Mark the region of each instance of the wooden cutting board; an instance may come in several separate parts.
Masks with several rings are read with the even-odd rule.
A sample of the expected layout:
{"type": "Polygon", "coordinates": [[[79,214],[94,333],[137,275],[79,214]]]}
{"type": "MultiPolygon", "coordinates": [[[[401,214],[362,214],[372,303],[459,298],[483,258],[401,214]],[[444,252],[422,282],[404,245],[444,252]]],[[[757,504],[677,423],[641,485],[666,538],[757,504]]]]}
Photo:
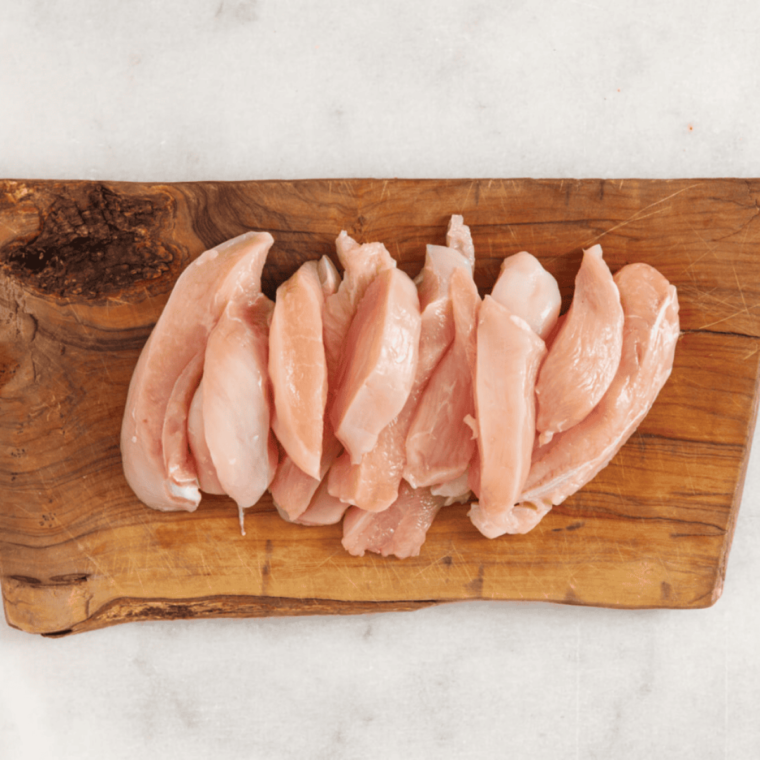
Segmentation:
{"type": "Polygon", "coordinates": [[[710,606],[721,594],[755,421],[760,357],[760,180],[596,181],[469,180],[441,181],[328,180],[289,182],[138,184],[100,182],[0,181],[0,575],[7,622],[23,630],[54,635],[89,630],[125,621],[169,618],[344,613],[407,609],[464,599],[534,600],[626,608],[710,606]],[[475,276],[482,294],[490,290],[504,256],[527,248],[558,278],[566,309],[583,248],[599,241],[612,271],[639,260],[655,265],[679,290],[682,330],[672,375],[646,420],[606,470],[527,535],[487,541],[471,525],[462,506],[441,512],[418,559],[351,558],[340,546],[341,527],[307,528],[283,523],[267,496],[246,516],[247,536],[240,535],[235,506],[223,497],[205,497],[197,513],[157,513],[139,503],[122,476],[119,446],[120,420],[133,367],[179,273],[202,251],[248,229],[271,230],[276,241],[263,277],[268,295],[305,260],[334,254],[334,239],[343,227],[361,241],[382,240],[410,276],[419,272],[426,243],[443,243],[448,216],[462,212],[472,231],[478,257],[475,276]]]}

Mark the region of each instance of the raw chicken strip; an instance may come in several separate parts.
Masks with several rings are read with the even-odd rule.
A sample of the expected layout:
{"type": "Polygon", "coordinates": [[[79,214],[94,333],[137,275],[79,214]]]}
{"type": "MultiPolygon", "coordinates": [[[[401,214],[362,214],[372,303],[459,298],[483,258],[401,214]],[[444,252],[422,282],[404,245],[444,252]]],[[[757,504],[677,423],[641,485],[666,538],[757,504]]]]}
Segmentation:
{"type": "Polygon", "coordinates": [[[282,457],[275,476],[270,486],[273,501],[282,515],[287,515],[286,519],[292,522],[305,512],[329,469],[342,450],[341,444],[334,436],[329,420],[325,418],[320,477],[316,479],[305,473],[286,455],[282,457]]]}
{"type": "Polygon", "coordinates": [[[255,504],[265,492],[273,478],[277,462],[277,454],[270,428],[270,386],[267,372],[269,327],[274,304],[260,293],[250,304],[230,303],[209,338],[206,350],[203,383],[203,415],[206,440],[218,478],[224,490],[238,505],[242,521],[242,510],[255,504]]]}
{"type": "Polygon", "coordinates": [[[470,270],[459,269],[451,275],[450,293],[455,325],[455,340],[436,368],[417,406],[406,440],[406,465],[403,477],[415,488],[438,485],[458,478],[466,472],[476,446],[465,418],[475,414],[472,378],[472,363],[475,359],[477,320],[481,300],[470,270]]]}
{"type": "Polygon", "coordinates": [[[324,342],[328,367],[329,385],[333,387],[340,369],[344,343],[357,309],[370,285],[381,272],[396,268],[396,262],[382,243],[376,242],[360,245],[343,230],[336,240],[336,248],[339,260],[344,269],[343,279],[336,293],[327,299],[325,306],[324,321],[324,342]]]}
{"type": "Polygon", "coordinates": [[[620,362],[623,328],[623,312],[617,287],[603,258],[601,246],[595,245],[584,252],[583,260],[575,282],[575,291],[571,306],[540,371],[536,387],[536,425],[541,446],[549,442],[556,433],[566,430],[582,421],[598,403],[609,387],[620,362]]]}
{"type": "Polygon", "coordinates": [[[535,412],[534,389],[538,368],[546,353],[545,344],[531,329],[525,321],[514,315],[490,296],[486,296],[481,307],[478,323],[476,369],[474,381],[480,474],[479,503],[473,504],[469,514],[474,525],[489,539],[515,531],[513,508],[517,502],[528,474],[535,434],[535,412]]]}
{"type": "Polygon", "coordinates": [[[200,489],[204,492],[212,494],[224,494],[224,490],[218,478],[205,437],[205,427],[203,417],[203,381],[201,380],[191,403],[187,419],[187,433],[190,450],[196,465],[200,489]]]}
{"type": "Polygon", "coordinates": [[[677,289],[650,265],[639,263],[626,266],[615,275],[625,316],[622,355],[618,370],[609,389],[597,407],[578,425],[554,437],[550,443],[535,450],[530,472],[521,497],[522,506],[533,512],[534,525],[551,509],[579,490],[607,465],[636,429],[648,412],[671,372],[679,333],[677,289]]]}
{"type": "Polygon", "coordinates": [[[525,320],[534,332],[546,341],[557,321],[561,305],[561,296],[556,279],[529,253],[524,251],[508,257],[503,261],[498,279],[492,290],[491,296],[517,316],[525,320]]]}
{"type": "Polygon", "coordinates": [[[475,267],[475,253],[474,246],[469,226],[464,224],[462,215],[452,215],[447,230],[446,243],[447,247],[457,251],[469,262],[471,268],[475,267]]]}
{"type": "Polygon", "coordinates": [[[165,469],[173,483],[181,487],[195,488],[199,482],[196,463],[190,452],[188,437],[188,419],[190,405],[201,380],[204,358],[203,352],[199,352],[187,365],[178,378],[167,403],[162,434],[162,444],[165,469]]]}
{"type": "MultiPolygon", "coordinates": [[[[557,324],[562,318],[558,318],[561,300],[557,283],[553,276],[544,269],[535,257],[526,252],[521,252],[505,259],[501,267],[499,276],[492,292],[492,298],[524,321],[541,337],[548,336],[550,340],[555,333],[557,324]]],[[[479,498],[480,490],[480,457],[476,449],[469,464],[467,475],[467,485],[479,498]]],[[[471,416],[464,419],[476,437],[478,433],[477,422],[471,416]]],[[[451,484],[449,490],[459,490],[464,494],[464,486],[451,484]]],[[[476,358],[471,353],[469,361],[474,370],[476,358]]]]}
{"type": "Polygon", "coordinates": [[[299,524],[308,526],[331,525],[339,522],[349,506],[330,494],[328,490],[328,482],[326,477],[321,483],[305,512],[295,521],[299,524]]]}
{"type": "Polygon", "coordinates": [[[274,407],[272,429],[287,454],[302,471],[314,478],[319,478],[322,448],[324,411],[327,399],[327,370],[323,340],[322,321],[324,298],[317,262],[310,261],[303,264],[292,277],[278,287],[270,331],[269,374],[273,389],[274,407]]]}
{"type": "Polygon", "coordinates": [[[349,453],[352,463],[358,464],[363,456],[375,446],[379,434],[402,410],[411,391],[417,365],[421,318],[417,291],[409,276],[397,269],[388,269],[378,274],[368,288],[357,310],[346,338],[335,398],[331,411],[331,420],[335,434],[349,453]]]}
{"type": "Polygon", "coordinates": [[[274,239],[267,233],[249,232],[205,252],[182,272],[157,323],[141,354],[131,380],[121,431],[121,450],[125,477],[138,498],[150,507],[163,511],[178,510],[194,511],[201,500],[197,482],[176,481],[168,474],[165,466],[162,435],[166,422],[167,407],[177,380],[192,360],[205,350],[209,334],[230,301],[245,300],[259,292],[262,268],[274,239]]]}
{"type": "Polygon", "coordinates": [[[341,277],[333,262],[326,256],[322,256],[317,264],[317,272],[325,300],[330,296],[336,293],[341,283],[341,277]]]}
{"type": "Polygon", "coordinates": [[[471,495],[471,490],[468,484],[469,474],[469,469],[456,479],[431,487],[431,494],[435,496],[442,496],[446,498],[444,506],[449,506],[455,503],[466,503],[471,495]]]}
{"type": "MultiPolygon", "coordinates": [[[[506,258],[502,264],[499,276],[492,291],[492,298],[510,311],[524,320],[540,337],[552,340],[559,324],[565,317],[558,318],[561,301],[561,297],[555,278],[543,268],[536,258],[525,251],[506,258]]],[[[479,498],[480,490],[480,459],[476,449],[469,465],[466,475],[467,485],[479,498]]],[[[435,493],[451,493],[450,499],[454,500],[453,492],[458,491],[462,500],[467,494],[463,484],[454,481],[445,488],[440,486],[431,490],[435,493]]],[[[479,429],[473,416],[464,419],[476,436],[479,429]]],[[[513,524],[520,525],[513,519],[521,517],[521,508],[515,508],[512,516],[513,524]]],[[[470,365],[474,367],[475,357],[470,355],[470,365]]]]}
{"type": "MultiPolygon", "coordinates": [[[[417,279],[422,321],[419,351],[418,375],[415,379],[416,384],[424,387],[455,336],[455,322],[450,290],[452,277],[457,270],[462,270],[461,277],[472,279],[473,264],[469,256],[454,248],[434,245],[427,245],[425,263],[417,279]]],[[[469,238],[469,229],[465,227],[467,237],[469,238]]]]}
{"type": "Polygon", "coordinates": [[[374,448],[364,456],[359,464],[352,464],[346,452],[335,462],[328,476],[330,494],[345,502],[373,512],[385,510],[398,498],[398,491],[406,458],[406,439],[415,409],[432,373],[454,337],[454,320],[450,294],[450,283],[453,275],[458,269],[467,272],[467,279],[472,279],[470,262],[456,250],[442,246],[428,245],[426,251],[425,265],[417,279],[421,310],[421,321],[418,364],[413,386],[403,410],[380,434],[374,448]]]}
{"type": "Polygon", "coordinates": [[[413,489],[406,482],[402,482],[397,500],[387,509],[380,513],[367,512],[352,506],[346,514],[343,524],[343,547],[353,556],[364,556],[365,551],[378,553],[385,557],[393,555],[400,559],[418,556],[428,531],[436,515],[445,502],[445,497],[432,495],[429,488],[413,489]]]}
{"type": "Polygon", "coordinates": [[[321,482],[342,450],[342,445],[335,437],[329,417],[329,409],[334,396],[343,345],[358,305],[370,284],[379,272],[396,267],[396,262],[381,243],[371,243],[360,245],[343,231],[336,240],[336,248],[340,262],[344,269],[344,276],[342,281],[329,259],[324,256],[319,265],[321,279],[326,298],[323,314],[323,337],[328,376],[328,400],[325,416],[320,477],[316,479],[300,470],[287,455],[282,460],[270,489],[276,506],[292,520],[297,519],[307,509],[321,482]]]}

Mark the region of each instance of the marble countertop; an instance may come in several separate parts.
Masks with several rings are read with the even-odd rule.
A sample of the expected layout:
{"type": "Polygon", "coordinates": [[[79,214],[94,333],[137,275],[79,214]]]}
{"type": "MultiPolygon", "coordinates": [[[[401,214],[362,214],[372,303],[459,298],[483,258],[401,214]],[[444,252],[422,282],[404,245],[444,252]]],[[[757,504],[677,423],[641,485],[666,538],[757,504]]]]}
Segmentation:
{"type": "MultiPolygon", "coordinates": [[[[24,0],[3,6],[0,23],[0,177],[144,180],[226,180],[328,177],[760,177],[759,5],[751,0],[722,4],[698,0],[668,2],[399,2],[187,0],[117,2],[24,0]]],[[[471,603],[372,616],[136,623],[54,641],[0,626],[0,758],[328,758],[383,757],[488,758],[760,758],[760,610],[754,598],[760,566],[760,446],[749,466],[723,597],[713,608],[697,611],[623,611],[533,604],[471,603]]]]}

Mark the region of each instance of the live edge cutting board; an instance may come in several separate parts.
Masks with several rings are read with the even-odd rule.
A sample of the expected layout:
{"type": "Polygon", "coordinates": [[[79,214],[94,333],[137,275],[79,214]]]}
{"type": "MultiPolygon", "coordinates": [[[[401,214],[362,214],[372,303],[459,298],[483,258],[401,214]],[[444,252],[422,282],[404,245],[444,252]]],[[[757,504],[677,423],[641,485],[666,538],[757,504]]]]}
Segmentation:
{"type": "Polygon", "coordinates": [[[760,355],[760,180],[648,181],[489,180],[429,181],[325,181],[168,184],[0,181],[0,574],[7,623],[27,631],[54,634],[82,631],[126,621],[163,618],[367,612],[468,599],[536,600],[616,607],[706,607],[721,595],[755,419],[760,355]],[[471,227],[478,258],[475,277],[482,294],[489,291],[504,256],[527,248],[558,278],[566,309],[583,248],[599,241],[613,272],[629,262],[650,262],[678,287],[682,330],[672,375],[646,420],[606,470],[527,535],[487,541],[471,525],[462,506],[442,510],[418,559],[351,558],[340,546],[341,527],[307,528],[283,523],[266,496],[246,517],[247,536],[240,535],[235,507],[223,497],[205,497],[197,513],[157,513],[139,503],[122,477],[118,435],[128,385],[137,357],[179,273],[202,251],[249,229],[269,230],[276,241],[263,275],[268,295],[305,260],[334,254],[334,239],[343,228],[360,241],[382,240],[410,276],[419,273],[426,243],[443,243],[450,214],[462,213],[471,227]]]}

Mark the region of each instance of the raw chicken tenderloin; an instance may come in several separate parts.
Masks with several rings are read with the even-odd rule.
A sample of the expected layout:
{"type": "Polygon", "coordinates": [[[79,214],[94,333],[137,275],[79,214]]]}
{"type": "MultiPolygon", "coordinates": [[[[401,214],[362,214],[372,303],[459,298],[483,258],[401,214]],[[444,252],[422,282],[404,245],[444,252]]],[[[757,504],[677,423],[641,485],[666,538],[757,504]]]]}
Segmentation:
{"type": "Polygon", "coordinates": [[[317,263],[317,272],[321,286],[324,300],[336,293],[341,283],[341,277],[332,261],[326,256],[322,256],[317,263]]]}
{"type": "Polygon", "coordinates": [[[308,507],[294,522],[298,524],[310,526],[331,525],[339,522],[349,506],[330,494],[329,495],[327,477],[321,482],[308,507]]]}
{"type": "Polygon", "coordinates": [[[477,320],[481,301],[470,270],[459,269],[451,275],[450,296],[453,309],[455,328],[454,341],[435,370],[417,406],[406,440],[406,465],[403,477],[415,488],[438,485],[460,478],[467,470],[476,446],[465,418],[475,414],[471,366],[470,361],[475,355],[477,320]]]}
{"type": "Polygon", "coordinates": [[[556,279],[547,271],[534,256],[524,251],[505,258],[502,264],[499,276],[492,290],[492,297],[516,315],[526,321],[533,331],[546,342],[557,321],[561,305],[561,295],[556,279]]]}
{"type": "Polygon", "coordinates": [[[436,515],[447,499],[442,496],[433,496],[428,488],[413,489],[406,482],[402,482],[396,502],[388,509],[380,513],[372,513],[353,507],[347,511],[343,524],[344,532],[342,542],[343,547],[353,556],[363,556],[366,551],[378,553],[385,557],[393,555],[400,559],[418,556],[429,529],[436,515]]]}
{"type": "Polygon", "coordinates": [[[274,503],[285,519],[295,520],[307,509],[321,482],[342,450],[342,445],[335,437],[329,417],[329,409],[334,396],[339,362],[345,338],[358,305],[370,284],[379,272],[396,267],[396,262],[381,243],[371,243],[360,245],[343,231],[336,240],[336,248],[339,260],[344,269],[343,281],[328,258],[323,257],[319,264],[320,276],[326,298],[322,317],[323,327],[323,337],[328,376],[328,399],[324,422],[324,429],[320,477],[316,479],[300,470],[287,455],[282,460],[270,489],[274,503]]]}
{"type": "Polygon", "coordinates": [[[536,387],[536,424],[541,445],[549,442],[556,433],[566,430],[582,421],[599,402],[609,387],[620,363],[623,328],[623,314],[618,289],[602,256],[601,246],[595,245],[584,252],[583,260],[576,279],[573,300],[561,327],[553,341],[551,349],[540,371],[536,387]]]}
{"type": "Polygon", "coordinates": [[[224,494],[224,490],[218,478],[205,437],[205,428],[203,418],[203,381],[201,380],[192,400],[187,419],[187,437],[192,456],[196,464],[199,484],[201,491],[212,494],[224,494]]]}
{"type": "Polygon", "coordinates": [[[457,251],[469,262],[471,268],[475,267],[475,253],[474,246],[469,226],[463,224],[463,216],[459,215],[452,215],[448,225],[447,231],[446,242],[447,247],[457,251]]]}
{"type": "Polygon", "coordinates": [[[421,311],[421,321],[418,364],[413,386],[403,410],[380,434],[374,448],[364,456],[359,464],[352,464],[346,452],[336,461],[328,475],[329,493],[345,502],[373,512],[385,510],[396,500],[406,459],[405,442],[415,409],[431,375],[454,338],[454,319],[450,295],[450,283],[454,274],[459,270],[466,273],[465,278],[471,280],[471,265],[468,259],[458,251],[448,247],[428,245],[425,264],[417,280],[421,311]]]}
{"type": "Polygon", "coordinates": [[[274,476],[277,460],[270,427],[271,392],[267,370],[269,327],[274,304],[260,293],[250,304],[230,303],[209,338],[206,350],[203,383],[203,414],[205,437],[218,478],[224,490],[238,505],[242,522],[243,509],[253,506],[267,489],[274,476]]]}
{"type": "Polygon", "coordinates": [[[337,291],[326,300],[323,320],[324,340],[330,386],[333,387],[340,371],[344,344],[358,307],[370,285],[381,272],[396,268],[396,262],[381,242],[359,244],[343,230],[336,240],[336,249],[339,260],[344,269],[343,278],[337,291]]]}
{"type": "Polygon", "coordinates": [[[472,505],[469,515],[474,525],[488,538],[494,538],[509,532],[515,532],[513,509],[518,500],[529,471],[535,434],[535,381],[539,366],[546,353],[545,344],[522,319],[514,315],[490,296],[486,296],[480,309],[477,332],[477,351],[474,381],[480,475],[479,502],[472,505]]]}
{"type": "MultiPolygon", "coordinates": [[[[467,388],[456,388],[452,383],[450,393],[454,404],[457,400],[462,407],[456,416],[460,426],[455,430],[433,429],[430,435],[431,445],[461,456],[451,470],[452,484],[447,484],[442,478],[446,470],[438,472],[442,479],[424,478],[409,481],[414,485],[433,485],[433,493],[442,493],[452,499],[463,500],[468,493],[466,472],[474,454],[475,444],[471,439],[471,429],[465,421],[468,417],[474,422],[474,405],[470,367],[474,369],[475,355],[475,312],[457,333],[457,340],[444,361],[451,363],[451,373],[456,372],[467,381],[467,388]]],[[[547,272],[536,258],[527,252],[521,252],[508,257],[503,261],[499,276],[491,294],[493,298],[525,321],[542,339],[551,334],[557,321],[561,303],[560,291],[555,278],[547,272]]],[[[436,410],[447,407],[437,403],[430,403],[428,413],[432,424],[441,423],[436,410]]],[[[436,372],[436,378],[444,373],[443,362],[436,372]]],[[[477,466],[474,466],[473,479],[477,478],[477,466]]],[[[431,393],[432,380],[426,395],[431,393]]]]}
{"type": "Polygon", "coordinates": [[[381,432],[402,410],[411,391],[417,366],[421,317],[416,287],[408,275],[397,269],[388,269],[378,274],[369,286],[357,310],[346,338],[331,416],[331,421],[336,435],[350,455],[352,463],[358,464],[364,455],[374,447],[381,432]]]}
{"type": "Polygon", "coordinates": [[[469,470],[456,479],[431,487],[431,494],[435,496],[443,496],[446,500],[443,506],[449,506],[455,503],[465,503],[469,498],[471,494],[471,490],[468,483],[469,477],[469,470]]]}
{"type": "Polygon", "coordinates": [[[537,449],[521,497],[522,506],[533,515],[533,521],[536,525],[547,511],[579,490],[607,465],[636,429],[648,412],[671,373],[679,333],[678,302],[676,289],[662,275],[649,265],[640,263],[625,266],[615,276],[625,316],[622,356],[618,370],[609,389],[599,404],[583,421],[569,430],[555,436],[550,443],[537,449]]]}
{"type": "Polygon", "coordinates": [[[323,339],[322,320],[324,297],[317,262],[310,261],[303,264],[290,279],[278,287],[269,336],[269,374],[273,390],[274,408],[272,428],[282,447],[298,468],[313,478],[319,478],[322,448],[324,411],[327,399],[327,371],[323,339]]]}
{"type": "Polygon", "coordinates": [[[162,433],[162,444],[165,469],[172,482],[181,487],[196,487],[200,481],[197,464],[191,453],[188,438],[188,420],[191,403],[199,385],[203,370],[204,354],[200,351],[187,365],[177,379],[167,404],[162,433]]]}
{"type": "Polygon", "coordinates": [[[197,482],[175,481],[168,473],[165,465],[162,438],[168,404],[177,380],[192,360],[205,350],[208,337],[229,302],[249,298],[259,292],[261,273],[273,239],[268,233],[249,232],[205,252],[186,268],[178,280],[141,354],[131,380],[121,431],[121,447],[124,472],[129,484],[139,499],[152,508],[164,511],[179,510],[194,511],[201,501],[197,482]]]}

